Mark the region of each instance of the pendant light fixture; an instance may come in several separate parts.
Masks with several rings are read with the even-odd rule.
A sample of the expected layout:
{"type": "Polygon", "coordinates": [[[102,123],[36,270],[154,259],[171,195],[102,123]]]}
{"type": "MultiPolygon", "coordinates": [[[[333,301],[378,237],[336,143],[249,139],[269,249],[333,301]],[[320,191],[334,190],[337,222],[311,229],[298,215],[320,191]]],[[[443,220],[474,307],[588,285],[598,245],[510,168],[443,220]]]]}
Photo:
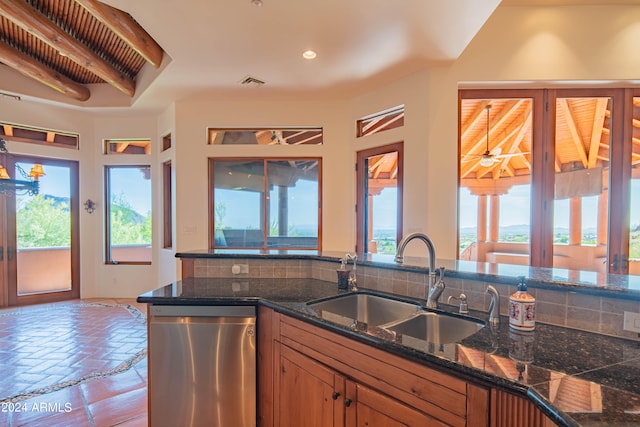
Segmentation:
{"type": "MultiPolygon", "coordinates": [[[[4,165],[0,165],[0,194],[20,194],[37,195],[39,192],[39,178],[45,175],[42,165],[35,163],[28,174],[23,168],[16,164],[16,169],[23,179],[12,179],[9,174],[4,165]]],[[[10,154],[6,146],[6,141],[0,137],[0,154],[10,154]]]]}

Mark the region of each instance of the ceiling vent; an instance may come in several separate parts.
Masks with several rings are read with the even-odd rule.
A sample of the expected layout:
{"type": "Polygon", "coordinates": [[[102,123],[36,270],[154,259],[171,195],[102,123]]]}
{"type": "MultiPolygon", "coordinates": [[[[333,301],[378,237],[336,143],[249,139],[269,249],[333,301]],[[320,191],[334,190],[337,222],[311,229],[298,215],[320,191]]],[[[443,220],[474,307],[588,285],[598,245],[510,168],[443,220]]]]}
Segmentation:
{"type": "Polygon", "coordinates": [[[240,83],[247,86],[259,87],[265,84],[265,82],[257,78],[250,76],[246,76],[246,77],[242,79],[240,83]]]}

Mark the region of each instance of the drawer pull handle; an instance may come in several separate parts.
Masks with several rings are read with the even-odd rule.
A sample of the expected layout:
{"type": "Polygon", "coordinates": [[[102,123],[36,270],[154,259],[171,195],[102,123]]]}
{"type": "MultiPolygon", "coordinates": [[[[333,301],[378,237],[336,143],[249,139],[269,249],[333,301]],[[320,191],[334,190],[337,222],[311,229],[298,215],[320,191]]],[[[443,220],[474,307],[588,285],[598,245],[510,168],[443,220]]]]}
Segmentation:
{"type": "Polygon", "coordinates": [[[340,395],[340,394],[341,393],[333,391],[335,392],[332,393],[332,398],[334,401],[338,399],[340,395]]]}

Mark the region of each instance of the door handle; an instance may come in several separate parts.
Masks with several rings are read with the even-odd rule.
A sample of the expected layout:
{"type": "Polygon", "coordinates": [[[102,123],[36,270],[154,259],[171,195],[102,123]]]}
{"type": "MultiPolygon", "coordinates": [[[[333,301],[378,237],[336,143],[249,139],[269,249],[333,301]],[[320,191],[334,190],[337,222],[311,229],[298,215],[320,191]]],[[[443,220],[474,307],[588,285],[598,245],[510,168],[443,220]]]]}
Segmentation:
{"type": "Polygon", "coordinates": [[[332,393],[332,398],[333,400],[337,400],[340,395],[340,394],[341,393],[333,391],[335,392],[332,393]]]}
{"type": "Polygon", "coordinates": [[[12,247],[8,247],[7,250],[7,259],[8,261],[12,261],[13,259],[13,249],[12,247]]]}
{"type": "Polygon", "coordinates": [[[352,400],[347,398],[344,402],[346,407],[350,407],[352,402],[352,400]]]}
{"type": "Polygon", "coordinates": [[[3,246],[0,246],[0,261],[3,261],[4,259],[4,250],[3,246]]]}

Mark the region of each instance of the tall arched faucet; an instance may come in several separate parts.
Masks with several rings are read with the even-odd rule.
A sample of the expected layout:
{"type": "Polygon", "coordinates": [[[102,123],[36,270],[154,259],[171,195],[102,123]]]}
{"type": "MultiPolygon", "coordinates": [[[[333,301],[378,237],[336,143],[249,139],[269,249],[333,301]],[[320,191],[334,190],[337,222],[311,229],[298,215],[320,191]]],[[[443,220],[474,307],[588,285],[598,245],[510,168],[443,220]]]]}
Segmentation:
{"type": "Polygon", "coordinates": [[[445,288],[445,284],[443,280],[445,270],[443,266],[439,269],[440,275],[439,280],[436,279],[436,253],[434,244],[426,234],[415,232],[404,237],[398,245],[398,246],[395,258],[395,262],[400,264],[404,263],[404,252],[408,243],[414,239],[418,239],[424,242],[427,247],[429,258],[429,274],[428,289],[426,303],[426,308],[438,308],[438,300],[445,288]]]}

